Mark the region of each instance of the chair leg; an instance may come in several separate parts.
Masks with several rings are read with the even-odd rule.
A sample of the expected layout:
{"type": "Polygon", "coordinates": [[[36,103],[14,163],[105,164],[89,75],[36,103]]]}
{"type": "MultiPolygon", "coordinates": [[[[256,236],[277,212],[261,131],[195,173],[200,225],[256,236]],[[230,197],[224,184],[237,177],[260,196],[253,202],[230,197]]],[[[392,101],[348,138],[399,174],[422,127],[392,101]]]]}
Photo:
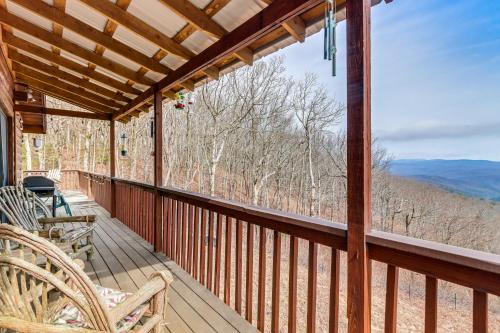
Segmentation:
{"type": "Polygon", "coordinates": [[[153,303],[153,313],[156,314],[160,315],[163,319],[157,324],[156,324],[153,330],[154,333],[161,333],[165,332],[164,328],[165,322],[166,293],[166,289],[164,289],[154,296],[153,303]]]}
{"type": "Polygon", "coordinates": [[[90,249],[86,252],[87,257],[87,261],[89,261],[93,259],[94,249],[93,243],[93,239],[92,235],[88,235],[90,236],[87,236],[87,244],[90,245],[90,249]]]}

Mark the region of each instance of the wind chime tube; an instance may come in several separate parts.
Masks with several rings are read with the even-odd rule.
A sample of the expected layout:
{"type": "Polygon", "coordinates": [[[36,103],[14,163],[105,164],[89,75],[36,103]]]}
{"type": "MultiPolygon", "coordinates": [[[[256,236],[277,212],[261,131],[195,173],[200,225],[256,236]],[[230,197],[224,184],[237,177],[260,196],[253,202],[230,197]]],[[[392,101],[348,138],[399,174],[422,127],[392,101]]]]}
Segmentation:
{"type": "Polygon", "coordinates": [[[324,60],[327,60],[328,56],[328,50],[327,45],[328,35],[327,22],[328,4],[329,3],[326,3],[324,17],[324,60]]]}
{"type": "Polygon", "coordinates": [[[332,28],[331,38],[332,42],[332,51],[331,49],[332,57],[332,76],[336,77],[336,62],[337,58],[336,53],[337,55],[336,40],[336,26],[335,11],[333,11],[333,16],[332,23],[333,21],[332,28]]]}
{"type": "Polygon", "coordinates": [[[331,42],[331,27],[332,29],[331,20],[331,4],[329,0],[327,3],[327,8],[328,26],[328,37],[327,41],[328,53],[328,60],[330,61],[332,60],[331,47],[332,47],[331,42]]]}

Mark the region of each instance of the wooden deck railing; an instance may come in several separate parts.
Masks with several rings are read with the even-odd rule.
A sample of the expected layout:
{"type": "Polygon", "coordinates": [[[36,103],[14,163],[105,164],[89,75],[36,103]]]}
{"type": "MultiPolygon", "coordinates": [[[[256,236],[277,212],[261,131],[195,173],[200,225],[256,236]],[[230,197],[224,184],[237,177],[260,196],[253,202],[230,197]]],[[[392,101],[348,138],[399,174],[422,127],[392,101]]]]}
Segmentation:
{"type": "MultiPolygon", "coordinates": [[[[80,172],[80,191],[90,193],[104,207],[110,207],[111,183],[115,183],[116,217],[152,244],[159,241],[163,252],[208,289],[221,298],[237,312],[263,332],[269,312],[271,331],[276,333],[280,325],[280,314],[286,314],[289,332],[297,332],[298,254],[305,249],[299,246],[299,240],[307,243],[307,313],[306,332],[315,332],[316,326],[318,246],[326,246],[331,252],[331,273],[329,277],[329,332],[338,332],[340,252],[347,249],[347,226],[328,221],[252,206],[169,188],[156,188],[150,185],[80,172]],[[282,263],[288,261],[288,282],[287,308],[280,307],[282,263]],[[162,196],[162,228],[154,227],[154,195],[162,196]],[[271,281],[271,304],[266,303],[266,281],[271,281]],[[283,255],[283,242],[287,242],[289,252],[283,255]],[[271,257],[271,272],[266,266],[271,257]],[[161,235],[155,235],[155,230],[161,230],[161,235]],[[254,300],[254,287],[257,295],[254,300]]],[[[438,280],[444,280],[473,290],[472,332],[488,332],[488,294],[500,296],[500,256],[372,230],[366,238],[369,258],[387,265],[385,320],[385,332],[396,332],[399,268],[422,274],[426,277],[425,296],[425,332],[437,332],[438,294],[438,280]]]]}

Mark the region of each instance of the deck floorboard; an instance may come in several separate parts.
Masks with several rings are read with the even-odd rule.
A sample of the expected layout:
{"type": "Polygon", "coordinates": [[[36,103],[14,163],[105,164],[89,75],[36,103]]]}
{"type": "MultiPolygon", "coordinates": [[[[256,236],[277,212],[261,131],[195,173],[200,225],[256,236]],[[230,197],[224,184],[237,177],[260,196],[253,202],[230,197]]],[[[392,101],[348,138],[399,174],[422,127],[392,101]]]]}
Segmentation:
{"type": "Polygon", "coordinates": [[[97,226],[94,236],[95,250],[93,259],[85,263],[85,270],[95,283],[106,287],[133,292],[143,285],[154,272],[160,270],[168,270],[174,275],[174,281],[169,292],[166,332],[174,333],[183,332],[256,332],[258,331],[240,316],[163,254],[154,253],[152,246],[119,221],[111,218],[108,212],[94,202],[75,192],[67,192],[66,198],[70,204],[74,215],[93,214],[97,215],[97,226]]]}

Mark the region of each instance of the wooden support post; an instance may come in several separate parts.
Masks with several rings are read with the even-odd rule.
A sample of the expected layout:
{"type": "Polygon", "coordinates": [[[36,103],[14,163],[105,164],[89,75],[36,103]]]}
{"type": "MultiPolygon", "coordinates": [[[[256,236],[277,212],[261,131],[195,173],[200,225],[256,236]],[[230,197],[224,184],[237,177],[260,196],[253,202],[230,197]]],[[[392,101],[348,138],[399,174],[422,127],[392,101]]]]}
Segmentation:
{"type": "Polygon", "coordinates": [[[110,120],[110,139],[109,143],[110,159],[110,167],[111,189],[110,197],[111,205],[111,209],[110,213],[112,218],[116,217],[116,186],[114,178],[116,177],[116,135],[115,131],[116,125],[114,120],[110,120]]]}
{"type": "Polygon", "coordinates": [[[347,174],[348,191],[347,195],[348,215],[348,299],[347,303],[348,323],[348,333],[361,333],[370,332],[369,266],[366,241],[366,233],[371,229],[371,122],[370,89],[371,85],[370,68],[370,0],[349,0],[346,5],[347,25],[347,174]]]}
{"type": "MultiPolygon", "coordinates": [[[[162,125],[162,94],[161,90],[155,90],[154,95],[154,186],[157,188],[163,185],[163,141],[162,132],[163,134],[162,125]]],[[[155,218],[154,229],[154,250],[157,252],[162,250],[162,214],[163,210],[162,203],[163,201],[161,196],[157,190],[155,193],[155,205],[154,214],[155,218]]]]}

